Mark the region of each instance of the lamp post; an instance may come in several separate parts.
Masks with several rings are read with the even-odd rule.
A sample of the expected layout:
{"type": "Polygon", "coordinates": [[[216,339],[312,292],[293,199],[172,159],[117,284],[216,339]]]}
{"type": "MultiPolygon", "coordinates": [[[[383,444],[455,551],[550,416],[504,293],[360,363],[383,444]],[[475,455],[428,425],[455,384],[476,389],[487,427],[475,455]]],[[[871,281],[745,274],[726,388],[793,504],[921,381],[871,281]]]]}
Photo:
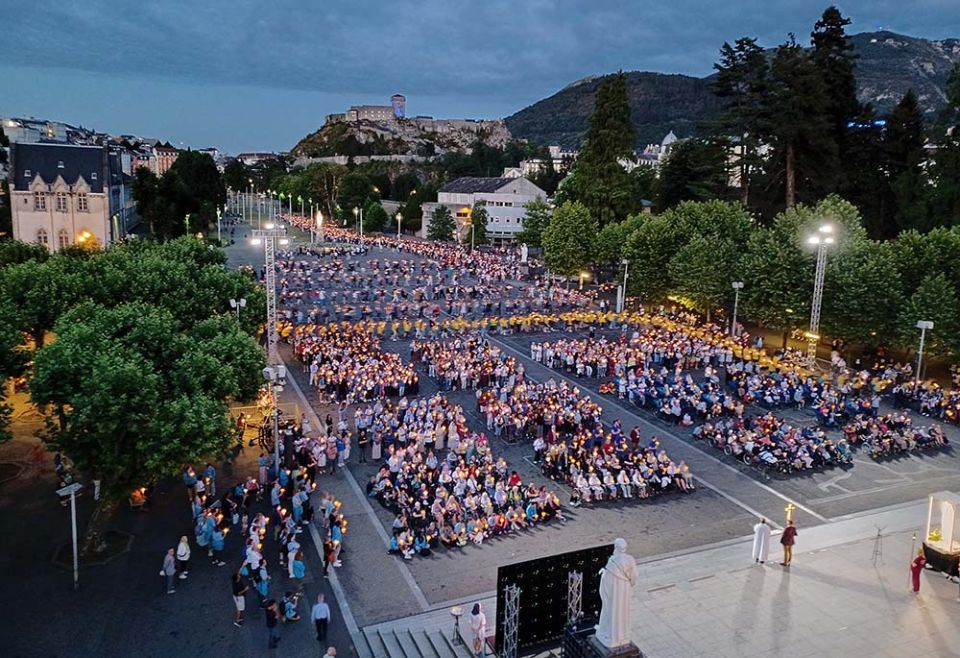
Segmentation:
{"type": "Polygon", "coordinates": [[[401,235],[402,214],[398,211],[395,217],[396,217],[397,222],[397,238],[400,239],[401,235]]]}
{"type": "Polygon", "coordinates": [[[247,301],[245,298],[241,298],[237,299],[231,298],[229,301],[231,308],[235,309],[238,322],[239,322],[241,309],[245,308],[247,301]]]}
{"type": "Polygon", "coordinates": [[[916,323],[916,328],[920,329],[921,332],[918,353],[917,366],[915,377],[915,386],[919,386],[921,375],[921,370],[926,330],[932,330],[934,326],[934,322],[921,320],[916,323]]]}
{"type": "Polygon", "coordinates": [[[304,200],[302,196],[298,196],[298,198],[300,206],[300,217],[304,216],[304,200]]]}
{"type": "Polygon", "coordinates": [[[73,557],[73,582],[75,590],[79,588],[78,576],[79,572],[78,565],[78,546],[77,531],[76,508],[76,492],[82,489],[82,484],[76,482],[55,491],[58,496],[70,496],[73,557]]]}
{"type": "Polygon", "coordinates": [[[618,307],[617,312],[620,313],[625,309],[625,301],[627,289],[629,259],[623,259],[622,262],[624,266],[624,271],[622,289],[618,301],[618,307]]]}
{"type": "Polygon", "coordinates": [[[808,341],[808,367],[812,370],[816,368],[816,359],[819,336],[818,336],[826,264],[827,248],[834,243],[833,228],[830,224],[824,224],[817,229],[817,233],[808,237],[808,243],[817,246],[817,256],[813,297],[811,306],[810,327],[807,335],[808,341]]]}
{"type": "Polygon", "coordinates": [[[738,305],[740,290],[744,288],[744,283],[741,281],[735,281],[731,284],[735,294],[735,299],[730,334],[735,337],[738,333],[736,329],[738,305]]]}
{"type": "Polygon", "coordinates": [[[363,244],[363,209],[358,207],[354,207],[353,212],[355,219],[359,218],[359,235],[360,243],[363,244]]]}
{"type": "Polygon", "coordinates": [[[222,245],[221,230],[221,210],[219,206],[218,206],[216,211],[217,215],[218,242],[218,245],[222,245]]]}

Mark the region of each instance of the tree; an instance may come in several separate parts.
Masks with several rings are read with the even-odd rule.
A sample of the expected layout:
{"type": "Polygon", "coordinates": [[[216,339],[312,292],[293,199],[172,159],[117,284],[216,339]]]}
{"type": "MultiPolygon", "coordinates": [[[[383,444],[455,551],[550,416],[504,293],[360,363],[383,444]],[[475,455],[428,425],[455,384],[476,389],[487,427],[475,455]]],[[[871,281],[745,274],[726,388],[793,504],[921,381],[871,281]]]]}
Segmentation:
{"type": "Polygon", "coordinates": [[[592,250],[594,261],[598,266],[603,266],[620,263],[627,235],[626,230],[626,222],[619,222],[606,225],[598,233],[592,250]]]}
{"type": "Polygon", "coordinates": [[[408,199],[411,193],[419,187],[421,183],[417,175],[412,172],[404,172],[399,175],[392,181],[389,198],[394,200],[401,201],[408,199]]]}
{"type": "Polygon", "coordinates": [[[759,137],[762,131],[763,102],[768,89],[769,66],[764,51],[754,39],[745,37],[737,40],[733,46],[725,42],[721,48],[719,62],[713,65],[717,73],[711,85],[713,93],[726,101],[724,112],[714,125],[715,134],[722,138],[733,136],[736,156],[732,164],[736,169],[740,187],[740,201],[747,207],[750,201],[750,180],[754,169],[761,165],[761,160],[758,156],[759,137]]]}
{"type": "MultiPolygon", "coordinates": [[[[857,56],[844,29],[852,22],[843,16],[836,6],[826,8],[810,36],[812,45],[811,60],[823,81],[826,92],[826,104],[824,108],[832,141],[836,144],[835,161],[828,163],[829,171],[843,175],[848,171],[855,171],[855,165],[847,158],[848,140],[850,132],[849,123],[863,112],[856,95],[855,63],[857,56]]],[[[827,191],[833,191],[843,188],[844,182],[841,175],[827,191]]]]}
{"type": "MultiPolygon", "coordinates": [[[[628,218],[624,224],[625,244],[622,256],[630,261],[629,292],[649,300],[659,300],[678,291],[680,282],[672,276],[672,272],[679,272],[679,266],[671,270],[670,263],[685,246],[699,236],[717,244],[728,242],[734,245],[736,253],[742,252],[751,229],[751,217],[740,204],[713,200],[705,202],[683,202],[657,216],[641,215],[628,218]]],[[[726,267],[735,269],[736,265],[728,262],[726,267]]],[[[691,259],[695,252],[691,251],[688,255],[691,259]]]]}
{"type": "Polygon", "coordinates": [[[749,237],[741,262],[741,269],[745,286],[740,296],[745,315],[767,328],[784,332],[784,345],[788,332],[808,324],[815,268],[814,251],[806,246],[806,237],[816,232],[819,225],[828,222],[833,226],[836,241],[831,249],[828,262],[832,267],[827,273],[827,282],[836,276],[837,259],[847,250],[856,248],[867,239],[857,209],[842,199],[831,195],[815,206],[798,205],[779,214],[768,228],[754,230],[749,237]]]}
{"type": "Polygon", "coordinates": [[[151,235],[156,236],[158,219],[161,211],[159,195],[159,179],[154,172],[146,167],[137,167],[132,187],[132,191],[138,214],[147,225],[151,235]]]}
{"type": "Polygon", "coordinates": [[[776,49],[771,66],[771,92],[767,96],[764,118],[764,139],[773,145],[773,154],[768,164],[768,186],[782,192],[785,207],[791,208],[799,201],[814,201],[831,188],[837,174],[837,146],[831,131],[831,116],[826,110],[829,101],[825,82],[817,66],[791,36],[787,42],[776,49]]]}
{"type": "Polygon", "coordinates": [[[523,221],[523,229],[515,237],[515,241],[520,244],[525,243],[531,246],[540,246],[543,232],[549,224],[552,212],[549,204],[543,198],[539,197],[524,205],[525,215],[523,221]]]}
{"type": "Polygon", "coordinates": [[[344,176],[340,191],[340,204],[345,210],[350,211],[355,207],[360,208],[365,207],[368,202],[376,196],[372,183],[366,175],[355,172],[351,172],[344,176]]]}
{"type": "Polygon", "coordinates": [[[951,357],[957,353],[958,345],[957,334],[960,329],[960,313],[954,286],[942,273],[928,274],[902,306],[897,321],[898,336],[900,344],[911,348],[917,344],[920,332],[916,327],[917,322],[921,320],[934,322],[934,328],[925,333],[925,352],[942,357],[951,357]]]}
{"type": "Polygon", "coordinates": [[[364,232],[383,232],[388,225],[389,221],[388,215],[380,202],[371,199],[366,206],[364,217],[364,232]]]}
{"type": "MultiPolygon", "coordinates": [[[[950,127],[940,141],[933,163],[930,168],[930,179],[932,186],[930,193],[930,209],[933,225],[954,226],[960,224],[960,129],[955,125],[950,127]]],[[[960,62],[953,69],[947,83],[947,116],[952,120],[956,120],[960,115],[960,62]]]]}
{"type": "Polygon", "coordinates": [[[600,225],[621,220],[638,209],[639,199],[633,192],[633,181],[622,166],[621,160],[634,160],[633,149],[635,133],[627,97],[625,76],[620,72],[604,79],[599,88],[583,146],[565,188],[570,200],[581,202],[600,225]]]}
{"type": "Polygon", "coordinates": [[[713,311],[726,305],[733,297],[731,282],[740,277],[739,267],[740,245],[730,238],[711,238],[704,235],[696,235],[692,240],[679,249],[669,262],[669,273],[674,283],[674,292],[688,302],[692,308],[705,314],[707,322],[710,322],[713,311]]]}
{"type": "Polygon", "coordinates": [[[321,209],[327,221],[335,219],[338,215],[338,209],[340,205],[340,192],[343,181],[348,173],[348,169],[342,165],[330,163],[316,163],[308,166],[304,172],[309,192],[308,196],[314,198],[321,209]]]}
{"type": "Polygon", "coordinates": [[[954,297],[960,293],[960,268],[955,267],[960,260],[960,227],[945,228],[937,227],[925,233],[910,229],[901,233],[892,245],[894,258],[906,298],[912,296],[925,278],[930,275],[943,274],[951,284],[954,297]]]}
{"type": "Polygon", "coordinates": [[[555,209],[549,224],[542,234],[542,241],[546,265],[555,273],[567,276],[573,275],[587,267],[591,261],[591,252],[598,229],[597,221],[591,215],[586,206],[578,202],[567,201],[555,209]]]}
{"type": "Polygon", "coordinates": [[[240,191],[247,190],[251,185],[252,172],[245,166],[243,162],[237,159],[233,159],[224,167],[223,178],[226,186],[235,191],[240,191]]]}
{"type": "Polygon", "coordinates": [[[489,242],[487,235],[487,226],[489,219],[485,201],[481,200],[474,203],[471,213],[471,223],[468,229],[470,233],[464,236],[464,241],[468,240],[475,245],[483,245],[489,242]]]}
{"type": "Polygon", "coordinates": [[[663,210],[668,209],[683,201],[704,201],[712,199],[724,199],[728,197],[727,150],[723,144],[714,140],[702,140],[690,139],[675,144],[662,168],[659,180],[658,206],[663,210]]]}
{"type": "Polygon", "coordinates": [[[865,240],[860,240],[830,260],[825,282],[823,317],[823,327],[828,334],[861,344],[874,344],[888,341],[896,332],[896,315],[890,312],[891,308],[900,308],[903,300],[902,286],[892,246],[888,243],[865,240]]]}
{"type": "Polygon", "coordinates": [[[923,118],[916,95],[912,89],[907,92],[887,118],[885,143],[888,177],[891,188],[889,194],[893,205],[892,212],[894,229],[888,232],[886,238],[909,228],[925,229],[930,225],[927,191],[929,184],[922,164],[926,158],[923,148],[925,140],[923,118]]]}
{"type": "Polygon", "coordinates": [[[170,312],[144,304],[123,304],[111,309],[87,302],[69,311],[56,326],[57,340],[38,351],[31,389],[35,402],[49,405],[57,419],[44,438],[52,446],[64,452],[82,470],[102,481],[107,499],[117,500],[127,496],[132,489],[176,472],[182,464],[226,451],[232,441],[227,399],[253,396],[259,385],[264,355],[251,337],[241,333],[238,325],[230,318],[213,318],[184,333],[170,312]]]}
{"type": "Polygon", "coordinates": [[[46,261],[50,256],[49,252],[45,246],[34,243],[30,243],[14,240],[2,240],[0,243],[0,269],[32,260],[40,262],[46,261]]]}
{"type": "Polygon", "coordinates": [[[453,241],[456,229],[456,224],[448,208],[444,205],[440,205],[433,211],[427,235],[428,239],[436,241],[453,241]]]}
{"type": "MultiPolygon", "coordinates": [[[[23,348],[24,336],[19,327],[16,317],[17,311],[8,301],[0,302],[0,383],[5,382],[9,377],[18,376],[23,372],[27,359],[26,353],[23,348]]],[[[12,415],[12,408],[6,402],[7,386],[3,385],[0,389],[0,443],[9,440],[12,436],[7,429],[12,415]]]]}

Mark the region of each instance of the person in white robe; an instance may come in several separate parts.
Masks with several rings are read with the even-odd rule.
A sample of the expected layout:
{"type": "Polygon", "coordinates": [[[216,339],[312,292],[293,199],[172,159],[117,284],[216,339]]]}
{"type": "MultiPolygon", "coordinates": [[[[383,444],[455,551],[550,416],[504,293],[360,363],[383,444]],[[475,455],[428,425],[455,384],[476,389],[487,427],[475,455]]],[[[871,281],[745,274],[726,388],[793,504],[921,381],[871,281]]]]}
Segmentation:
{"type": "Polygon", "coordinates": [[[753,550],[752,555],[755,563],[764,564],[767,559],[770,545],[771,529],[765,519],[761,518],[759,522],[753,526],[754,534],[753,550]]]}

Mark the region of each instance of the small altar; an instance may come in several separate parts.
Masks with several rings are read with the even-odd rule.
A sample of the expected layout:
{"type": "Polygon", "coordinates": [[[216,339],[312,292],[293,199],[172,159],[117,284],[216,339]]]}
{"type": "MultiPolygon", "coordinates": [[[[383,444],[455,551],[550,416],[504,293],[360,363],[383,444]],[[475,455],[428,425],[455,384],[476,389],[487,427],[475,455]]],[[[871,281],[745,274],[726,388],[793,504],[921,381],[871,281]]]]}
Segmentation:
{"type": "Polygon", "coordinates": [[[951,492],[932,493],[929,499],[927,523],[923,543],[923,549],[928,567],[953,576],[958,576],[958,567],[960,567],[960,522],[960,496],[951,492]]]}

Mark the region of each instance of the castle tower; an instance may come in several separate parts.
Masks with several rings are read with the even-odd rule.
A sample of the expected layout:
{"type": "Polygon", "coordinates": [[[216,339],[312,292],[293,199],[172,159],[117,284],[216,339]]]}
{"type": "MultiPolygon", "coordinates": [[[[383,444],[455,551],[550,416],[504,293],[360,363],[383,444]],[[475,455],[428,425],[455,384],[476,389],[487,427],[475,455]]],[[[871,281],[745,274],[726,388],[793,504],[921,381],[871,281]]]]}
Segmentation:
{"type": "Polygon", "coordinates": [[[390,98],[393,112],[395,118],[400,119],[404,118],[405,114],[405,106],[406,98],[401,94],[395,94],[390,98]]]}

